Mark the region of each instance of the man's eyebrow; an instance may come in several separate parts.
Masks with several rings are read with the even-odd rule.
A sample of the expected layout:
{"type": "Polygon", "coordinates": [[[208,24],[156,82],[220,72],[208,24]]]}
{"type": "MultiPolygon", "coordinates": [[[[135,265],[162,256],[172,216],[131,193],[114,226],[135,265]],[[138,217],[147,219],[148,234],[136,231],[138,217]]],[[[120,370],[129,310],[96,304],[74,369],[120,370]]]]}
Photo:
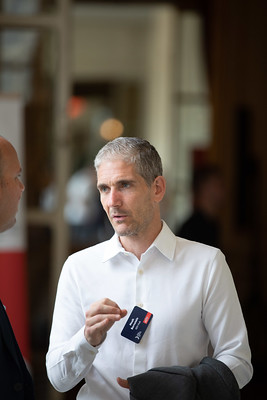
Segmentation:
{"type": "MultiPolygon", "coordinates": [[[[115,187],[116,186],[120,186],[119,185],[127,183],[129,184],[133,184],[137,181],[132,179],[122,178],[124,179],[120,179],[114,182],[115,187]]],[[[109,185],[104,183],[99,183],[98,185],[97,183],[97,188],[100,189],[106,187],[110,186],[109,185]]]]}
{"type": "Polygon", "coordinates": [[[136,184],[136,180],[132,179],[131,179],[123,178],[125,179],[121,179],[115,182],[115,186],[119,187],[120,186],[127,184],[128,185],[132,185],[132,186],[136,184]]]}
{"type": "Polygon", "coordinates": [[[133,183],[136,181],[132,179],[123,178],[125,179],[121,179],[116,182],[116,184],[119,183],[117,184],[124,183],[133,183]]]}

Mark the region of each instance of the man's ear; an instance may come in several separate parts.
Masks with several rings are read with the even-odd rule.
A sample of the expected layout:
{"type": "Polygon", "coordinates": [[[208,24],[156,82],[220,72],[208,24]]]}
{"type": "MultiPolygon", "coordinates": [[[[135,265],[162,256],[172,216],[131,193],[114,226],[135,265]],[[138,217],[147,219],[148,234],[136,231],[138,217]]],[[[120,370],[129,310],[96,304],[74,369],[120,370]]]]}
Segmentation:
{"type": "Polygon", "coordinates": [[[164,196],[165,195],[166,187],[166,181],[164,177],[163,176],[159,176],[154,180],[153,185],[155,201],[158,202],[160,202],[164,196]]]}

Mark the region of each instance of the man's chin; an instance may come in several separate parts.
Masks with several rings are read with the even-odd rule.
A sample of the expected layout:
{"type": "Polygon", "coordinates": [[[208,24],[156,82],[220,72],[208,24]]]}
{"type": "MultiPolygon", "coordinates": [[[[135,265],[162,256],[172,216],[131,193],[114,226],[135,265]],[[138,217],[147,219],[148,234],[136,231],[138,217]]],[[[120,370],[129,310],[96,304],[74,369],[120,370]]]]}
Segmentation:
{"type": "Polygon", "coordinates": [[[115,229],[114,227],[114,229],[116,233],[119,237],[134,236],[136,235],[136,232],[132,231],[134,230],[128,229],[120,229],[116,227],[115,229]]]}
{"type": "Polygon", "coordinates": [[[126,234],[125,230],[120,229],[113,227],[115,231],[115,232],[119,237],[122,236],[127,236],[127,232],[126,234]]]}
{"type": "Polygon", "coordinates": [[[0,227],[0,233],[4,232],[10,229],[14,226],[16,222],[16,218],[14,218],[14,219],[5,224],[0,227]]]}
{"type": "MultiPolygon", "coordinates": [[[[115,232],[118,236],[134,236],[136,235],[136,231],[135,226],[134,224],[131,225],[121,221],[121,222],[116,223],[112,223],[113,228],[115,232]]],[[[114,222],[113,220],[112,222],[114,222]]]]}

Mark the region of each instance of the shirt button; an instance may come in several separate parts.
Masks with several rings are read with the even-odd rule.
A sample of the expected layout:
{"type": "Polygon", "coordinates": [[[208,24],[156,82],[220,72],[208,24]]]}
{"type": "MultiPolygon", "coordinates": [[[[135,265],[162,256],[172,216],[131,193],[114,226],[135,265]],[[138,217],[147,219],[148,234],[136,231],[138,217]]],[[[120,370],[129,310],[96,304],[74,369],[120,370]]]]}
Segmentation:
{"type": "Polygon", "coordinates": [[[20,382],[18,382],[14,384],[14,389],[17,393],[18,392],[23,390],[23,384],[20,382]]]}
{"type": "Polygon", "coordinates": [[[141,269],[138,270],[139,275],[143,275],[143,270],[141,269]]]}
{"type": "Polygon", "coordinates": [[[143,303],[141,302],[137,305],[141,308],[143,308],[143,303]]]}

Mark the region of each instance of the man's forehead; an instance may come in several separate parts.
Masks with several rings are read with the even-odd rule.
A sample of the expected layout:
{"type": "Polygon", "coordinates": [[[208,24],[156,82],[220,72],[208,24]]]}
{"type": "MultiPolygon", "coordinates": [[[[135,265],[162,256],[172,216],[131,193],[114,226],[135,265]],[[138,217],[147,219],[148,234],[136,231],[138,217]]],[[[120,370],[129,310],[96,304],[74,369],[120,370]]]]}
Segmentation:
{"type": "Polygon", "coordinates": [[[118,180],[122,180],[133,179],[133,176],[137,177],[140,176],[137,172],[134,164],[125,162],[124,160],[120,160],[116,159],[114,160],[107,160],[102,162],[99,167],[97,171],[97,180],[98,182],[106,179],[118,180]]]}
{"type": "Polygon", "coordinates": [[[17,153],[14,147],[7,141],[6,140],[4,144],[3,142],[1,147],[2,159],[2,166],[3,170],[6,169],[13,168],[19,170],[21,169],[21,166],[18,158],[17,153]]]}

